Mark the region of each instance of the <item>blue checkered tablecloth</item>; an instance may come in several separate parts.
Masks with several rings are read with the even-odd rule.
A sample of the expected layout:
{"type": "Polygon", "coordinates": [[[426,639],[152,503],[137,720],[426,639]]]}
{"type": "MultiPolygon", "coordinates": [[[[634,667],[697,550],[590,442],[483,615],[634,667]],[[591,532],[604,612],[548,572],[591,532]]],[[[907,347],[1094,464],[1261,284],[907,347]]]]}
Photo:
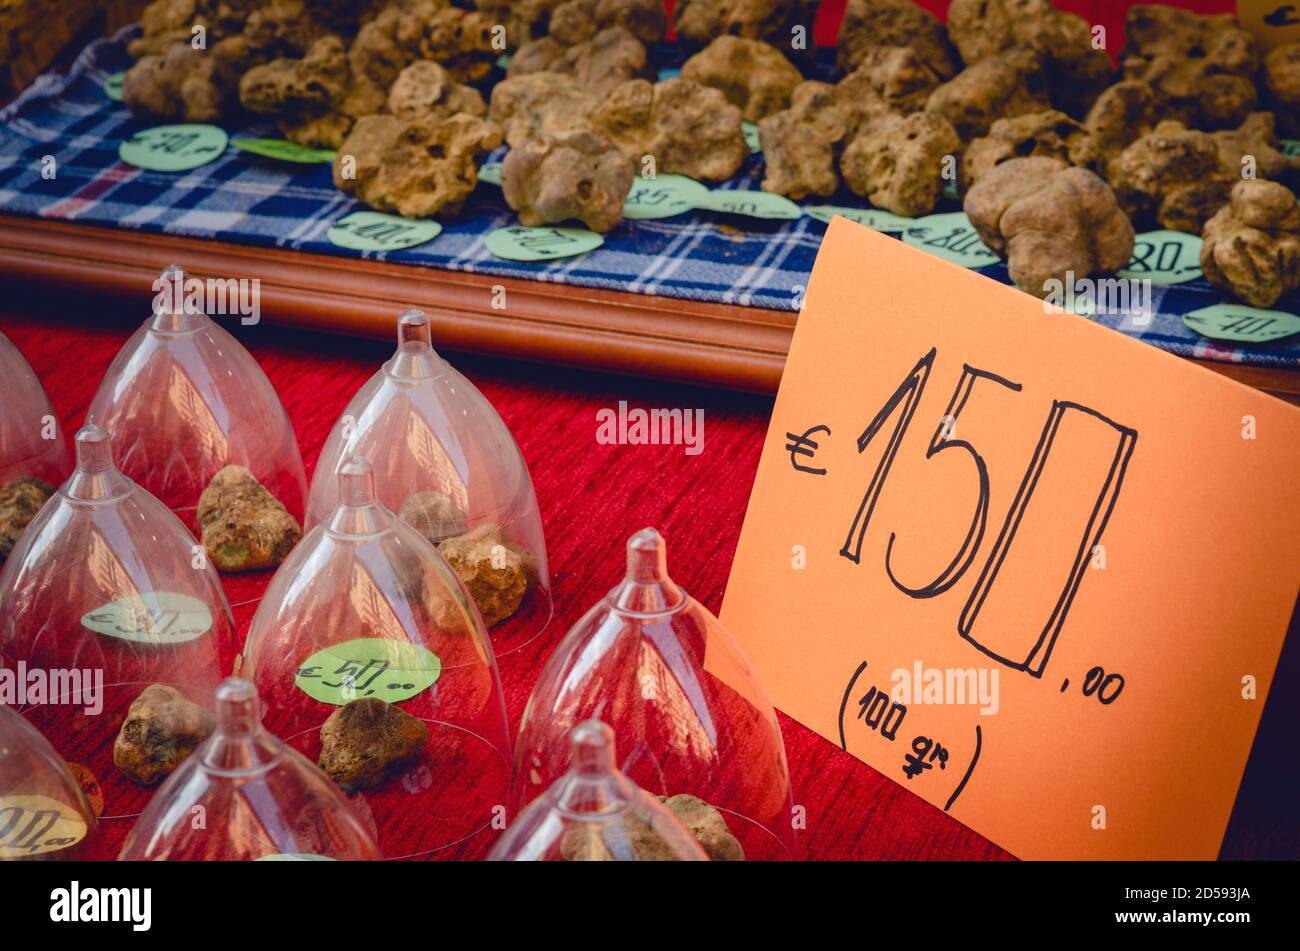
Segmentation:
{"type": "MultiPolygon", "coordinates": [[[[336,255],[356,255],[402,263],[679,298],[780,309],[797,306],[826,226],[808,215],[796,221],[765,221],[699,211],[664,220],[625,221],[608,234],[602,248],[578,257],[542,263],[520,263],[497,259],[485,247],[484,238],[496,228],[518,223],[496,186],[481,183],[459,216],[444,223],[445,231],[427,245],[399,251],[357,253],[334,246],[325,236],[332,223],[363,206],[334,189],[328,165],[301,166],[258,159],[231,147],[216,161],[189,172],[163,173],[136,169],[119,161],[118,147],[127,137],[152,123],[138,121],[102,90],[106,79],[131,65],[125,47],[135,27],[95,42],[80,55],[66,75],[45,74],[0,114],[0,212],[336,255]],[[42,178],[42,157],[56,157],[57,176],[42,178]]],[[[1225,299],[1203,280],[1154,288],[1155,318],[1143,328],[1106,314],[1094,318],[1166,350],[1186,356],[1262,366],[1300,368],[1300,336],[1267,345],[1239,347],[1203,339],[1184,326],[1180,315],[1225,299]]],[[[757,189],[763,177],[762,156],[755,155],[728,188],[757,189]]],[[[274,128],[252,123],[230,132],[277,137],[274,128]]],[[[862,206],[861,199],[845,195],[808,203],[862,206]]],[[[1300,313],[1300,293],[1277,304],[1279,309],[1300,313]]],[[[999,263],[982,269],[989,276],[1007,282],[1006,267],[999,263]]],[[[656,52],[664,67],[672,67],[676,51],[663,47],[656,52]]]]}

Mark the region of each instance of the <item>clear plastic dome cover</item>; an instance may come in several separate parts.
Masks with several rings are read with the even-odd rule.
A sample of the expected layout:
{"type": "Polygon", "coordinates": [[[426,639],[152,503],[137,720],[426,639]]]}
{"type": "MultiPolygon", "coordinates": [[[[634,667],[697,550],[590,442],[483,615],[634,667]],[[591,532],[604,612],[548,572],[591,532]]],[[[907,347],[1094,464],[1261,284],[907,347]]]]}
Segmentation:
{"type": "Polygon", "coordinates": [[[252,356],[232,335],[207,316],[187,290],[192,288],[182,269],[172,264],[157,280],[154,314],[132,336],[113,360],[90,406],[87,421],[105,428],[113,438],[118,464],[122,471],[187,519],[191,529],[200,494],[219,470],[230,464],[244,467],[298,519],[302,517],[306,486],[305,473],[293,429],[273,386],[252,356]]]}
{"type": "Polygon", "coordinates": [[[104,793],[104,819],[138,815],[161,776],[197,743],[202,722],[198,710],[211,710],[212,690],[230,670],[238,647],[230,610],[217,575],[186,528],[169,509],[115,468],[107,432],[89,425],[76,434],[76,470],[26,528],[0,574],[0,660],[23,685],[17,706],[52,742],[66,760],[87,770],[104,793]]]}
{"type": "Polygon", "coordinates": [[[307,511],[308,529],[328,517],[338,503],[337,474],[345,459],[362,455],[373,464],[379,500],[434,543],[461,577],[479,607],[499,655],[521,647],[543,631],[551,618],[552,602],[543,529],[529,471],[511,433],[485,396],[432,349],[428,317],[416,309],[399,318],[397,352],[354,396],[329,435],[314,472],[307,511]]]}
{"type": "Polygon", "coordinates": [[[90,860],[104,858],[96,817],[82,789],[64,762],[41,734],[12,709],[0,705],[0,860],[90,860]]]}
{"type": "Polygon", "coordinates": [[[504,703],[493,650],[479,614],[461,582],[430,542],[377,501],[372,466],[356,457],[340,466],[338,501],[331,515],[307,534],[277,572],[259,607],[246,640],[242,671],[256,685],[264,703],[267,728],[323,767],[375,820],[380,848],[389,859],[416,856],[462,843],[491,824],[507,804],[510,784],[509,741],[504,703]]]}
{"type": "Polygon", "coordinates": [[[0,332],[0,380],[4,380],[4,395],[0,402],[0,490],[22,478],[38,479],[52,486],[60,484],[69,473],[69,458],[62,428],[59,424],[47,395],[34,371],[14,345],[0,332]]]}
{"type": "Polygon", "coordinates": [[[249,681],[231,677],[216,689],[214,731],[161,787],[132,830],[118,858],[125,860],[370,860],[380,858],[379,850],[361,817],[317,766],[270,734],[262,725],[257,693],[249,681]]]}
{"type": "Polygon", "coordinates": [[[500,861],[705,861],[709,858],[688,829],[672,813],[617,769],[614,732],[601,721],[591,720],[578,724],[571,732],[571,768],[518,816],[495,845],[488,859],[500,861]]]}
{"type": "Polygon", "coordinates": [[[664,540],[654,529],[646,529],[632,536],[627,547],[627,577],[571,628],[546,665],[526,707],[515,752],[516,789],[511,814],[536,797],[568,769],[570,731],[582,721],[596,716],[611,726],[617,739],[620,769],[647,792],[665,797],[693,796],[719,812],[748,859],[792,858],[795,843],[789,775],[782,737],[771,703],[744,655],[717,619],[670,579],[664,540]]]}

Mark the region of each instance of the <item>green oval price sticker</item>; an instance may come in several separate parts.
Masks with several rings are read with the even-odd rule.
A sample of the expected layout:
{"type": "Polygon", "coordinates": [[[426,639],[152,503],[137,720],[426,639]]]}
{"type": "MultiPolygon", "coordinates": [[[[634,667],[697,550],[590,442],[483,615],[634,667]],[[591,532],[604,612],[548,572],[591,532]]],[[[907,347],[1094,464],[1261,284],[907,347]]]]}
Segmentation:
{"type": "Polygon", "coordinates": [[[232,140],[231,144],[242,151],[273,159],[303,164],[313,164],[330,162],[334,160],[336,154],[333,150],[313,148],[285,140],[245,138],[232,140]]]}
{"type": "Polygon", "coordinates": [[[833,217],[840,216],[882,232],[901,233],[908,227],[916,223],[916,219],[904,217],[878,209],[820,205],[816,206],[804,206],[803,211],[814,219],[829,224],[833,217]]]}
{"type": "Polygon", "coordinates": [[[601,247],[605,241],[601,235],[583,228],[559,227],[530,227],[516,226],[497,229],[486,237],[485,245],[492,254],[502,259],[523,262],[532,262],[556,259],[579,255],[601,247]]]}
{"type": "Polygon", "coordinates": [[[1300,332],[1300,316],[1281,311],[1260,309],[1241,304],[1221,303],[1192,311],[1182,316],[1184,323],[1198,334],[1216,340],[1244,343],[1269,343],[1300,332]]]}
{"type": "Polygon", "coordinates": [[[1117,272],[1119,277],[1131,280],[1149,280],[1155,284],[1175,284],[1202,278],[1200,258],[1203,241],[1199,236],[1168,230],[1156,230],[1136,235],[1133,257],[1126,267],[1117,272]]]}
{"type": "Polygon", "coordinates": [[[688,212],[696,208],[696,201],[710,191],[706,186],[685,176],[673,174],[662,174],[652,178],[636,177],[625,201],[623,212],[625,219],[662,219],[688,212]]]}
{"type": "Polygon", "coordinates": [[[337,246],[353,250],[370,251],[389,251],[407,249],[427,242],[438,236],[443,229],[441,224],[434,220],[414,219],[373,211],[362,211],[349,214],[332,225],[327,233],[327,239],[337,246]]]}
{"type": "Polygon", "coordinates": [[[481,165],[476,180],[499,186],[501,185],[503,163],[499,162],[492,162],[481,165]]]}
{"type": "Polygon", "coordinates": [[[0,797],[0,859],[14,859],[63,850],[79,843],[88,833],[88,824],[80,814],[70,806],[40,794],[23,794],[0,797]]]}
{"type": "Polygon", "coordinates": [[[136,133],[119,146],[119,157],[125,163],[142,169],[166,172],[191,170],[217,159],[225,150],[229,141],[227,133],[219,127],[205,124],[177,124],[153,127],[136,133]]]}
{"type": "Polygon", "coordinates": [[[389,703],[404,701],[431,687],[438,679],[442,670],[440,659],[424,646],[386,638],[358,638],[327,647],[311,655],[295,672],[295,683],[304,693],[321,702],[340,706],[360,698],[377,697],[389,703]]]}
{"type": "Polygon", "coordinates": [[[902,233],[904,242],[967,268],[978,268],[994,264],[999,260],[998,256],[983,243],[964,212],[949,212],[926,216],[911,223],[902,233]]]}
{"type": "Polygon", "coordinates": [[[105,94],[110,100],[120,102],[123,98],[123,91],[125,72],[118,72],[107,77],[104,82],[102,87],[105,94]]]}
{"type": "Polygon", "coordinates": [[[756,123],[746,120],[741,123],[742,134],[746,142],[750,149],[751,154],[755,154],[761,152],[762,150],[758,127],[756,123]]]}
{"type": "Polygon", "coordinates": [[[696,200],[695,208],[718,212],[774,220],[796,220],[802,217],[802,209],[791,200],[783,196],[761,191],[717,189],[707,192],[696,200]]]}
{"type": "Polygon", "coordinates": [[[188,642],[202,636],[211,628],[213,620],[210,609],[203,601],[185,594],[163,591],[134,595],[113,601],[83,615],[80,621],[84,627],[97,633],[137,643],[158,645],[188,642]]]}

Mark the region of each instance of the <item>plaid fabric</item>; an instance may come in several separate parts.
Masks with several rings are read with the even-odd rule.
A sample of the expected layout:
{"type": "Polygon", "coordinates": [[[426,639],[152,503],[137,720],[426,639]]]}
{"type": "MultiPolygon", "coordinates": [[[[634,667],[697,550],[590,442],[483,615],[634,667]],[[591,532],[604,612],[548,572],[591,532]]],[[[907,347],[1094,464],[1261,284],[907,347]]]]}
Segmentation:
{"type": "MultiPolygon", "coordinates": [[[[0,114],[0,211],[100,225],[295,249],[317,254],[356,255],[417,265],[689,299],[781,309],[797,306],[826,226],[809,216],[789,223],[698,212],[662,220],[625,221],[607,235],[604,246],[586,255],[545,263],[515,263],[494,258],[483,241],[492,230],[517,222],[495,185],[481,184],[458,217],[445,223],[443,234],[425,246],[391,252],[353,252],[329,244],[325,234],[335,221],[362,206],[333,188],[328,165],[299,166],[256,159],[231,148],[215,162],[185,173],[159,173],[132,168],[118,161],[118,145],[145,126],[102,92],[104,80],[131,65],[125,49],[134,27],[113,38],[95,42],[80,55],[67,76],[45,75],[0,114]],[[56,157],[59,172],[54,179],[41,178],[41,158],[48,154],[56,157]]],[[[1204,281],[1154,288],[1155,319],[1140,328],[1117,316],[1101,315],[1095,319],[1171,352],[1191,357],[1263,366],[1300,367],[1300,337],[1260,346],[1236,347],[1203,339],[1185,327],[1180,315],[1225,299],[1204,281]]],[[[761,156],[754,156],[728,188],[757,189],[763,177],[761,156]]],[[[277,138],[274,128],[252,123],[237,132],[277,138]]],[[[655,52],[666,69],[675,66],[676,50],[664,46],[655,52]]],[[[809,203],[861,206],[861,200],[848,195],[809,203]]],[[[1300,294],[1293,294],[1277,308],[1300,313],[1300,294]]],[[[1008,282],[1004,264],[983,268],[988,276],[1008,282]]]]}

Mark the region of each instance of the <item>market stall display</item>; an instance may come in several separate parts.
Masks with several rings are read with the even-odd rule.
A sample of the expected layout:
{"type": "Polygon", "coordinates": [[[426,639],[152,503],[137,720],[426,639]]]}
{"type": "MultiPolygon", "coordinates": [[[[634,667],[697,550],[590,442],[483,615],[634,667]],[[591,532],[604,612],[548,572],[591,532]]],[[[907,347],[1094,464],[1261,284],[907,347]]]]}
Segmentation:
{"type": "Polygon", "coordinates": [[[391,340],[398,300],[422,303],[396,320],[397,350],[350,399],[324,439],[309,491],[303,462],[322,441],[296,431],[263,367],[216,318],[244,316],[242,285],[164,270],[151,316],[109,366],[77,439],[77,471],[59,491],[58,426],[38,379],[0,336],[0,362],[20,384],[22,412],[0,418],[0,577],[0,657],[5,665],[97,662],[106,670],[105,717],[83,718],[67,696],[22,707],[65,756],[103,818],[133,817],[158,789],[122,857],[405,858],[482,853],[511,816],[494,858],[763,860],[796,857],[804,806],[793,797],[780,723],[754,670],[716,618],[668,577],[664,539],[648,528],[627,542],[627,576],[555,645],[541,641],[555,606],[542,514],[525,457],[496,408],[433,348],[457,350],[468,307],[503,334],[502,352],[594,366],[637,337],[616,365],[654,375],[660,355],[692,347],[695,380],[739,354],[784,354],[825,223],[841,215],[1041,298],[1089,277],[1145,287],[1138,312],[1095,296],[1063,308],[1185,356],[1300,370],[1299,148],[1287,46],[1267,55],[1232,18],[1137,6],[1118,63],[1093,42],[1087,21],[1043,1],[952,2],[946,25],[906,0],[851,0],[835,52],[792,41],[816,3],[677,2],[671,41],[661,5],[644,0],[502,3],[155,0],[137,28],[86,49],[67,77],[48,76],[1,113],[0,212],[24,227],[0,239],[14,269],[42,253],[24,235],[59,235],[61,225],[134,243],[141,235],[267,268],[271,321],[283,299],[325,301],[325,321],[358,322],[353,300],[310,276],[330,273],[384,303],[380,331],[391,340]],[[512,763],[499,657],[553,649],[523,714],[512,763]],[[258,773],[282,756],[292,777],[264,815],[221,770],[238,761],[258,773]],[[262,587],[249,572],[276,567],[240,654],[219,570],[247,619],[262,587]],[[220,819],[211,836],[175,824],[177,803],[208,802],[220,819]],[[583,286],[637,303],[580,318],[583,286]],[[721,347],[692,321],[700,303],[731,328],[721,347]],[[530,295],[547,293],[557,309],[528,327],[530,295]],[[258,834],[301,812],[303,836],[258,834]],[[78,571],[104,589],[85,601],[78,571]],[[1274,322],[1267,333],[1243,330],[1236,320],[1274,322]],[[26,473],[42,453],[52,478],[26,473]]]}

